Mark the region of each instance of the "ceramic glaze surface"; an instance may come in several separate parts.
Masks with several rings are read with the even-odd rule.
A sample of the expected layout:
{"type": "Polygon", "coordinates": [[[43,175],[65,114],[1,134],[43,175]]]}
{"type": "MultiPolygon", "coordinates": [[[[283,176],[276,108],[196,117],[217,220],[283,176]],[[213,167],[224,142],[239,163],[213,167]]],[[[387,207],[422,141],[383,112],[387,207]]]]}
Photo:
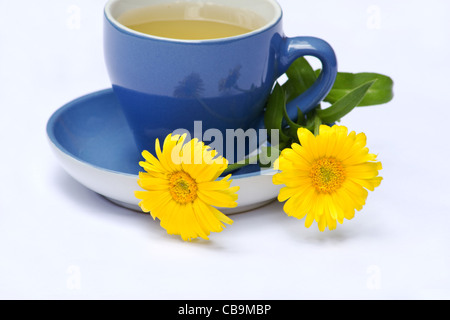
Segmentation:
{"type": "MultiPolygon", "coordinates": [[[[133,137],[113,90],[109,89],[90,94],[79,98],[63,106],[52,115],[47,124],[47,134],[52,148],[64,169],[74,178],[88,188],[123,206],[138,210],[138,201],[134,196],[134,192],[140,188],[137,183],[138,172],[144,170],[137,164],[144,159],[138,155],[138,151],[133,142],[133,137]]],[[[233,213],[245,211],[262,205],[276,198],[280,187],[272,184],[272,177],[274,170],[260,170],[259,166],[255,165],[243,168],[233,173],[233,185],[240,185],[238,208],[223,210],[227,213],[233,213]]]]}
{"type": "Polygon", "coordinates": [[[112,85],[136,139],[138,149],[153,151],[155,138],[163,139],[169,133],[182,128],[194,133],[194,121],[203,121],[203,130],[218,129],[225,135],[226,129],[235,129],[263,128],[263,110],[275,80],[287,70],[291,63],[301,56],[310,55],[318,57],[322,62],[324,71],[315,85],[301,97],[292,101],[288,108],[290,117],[296,118],[298,106],[304,112],[308,111],[324,98],[333,85],[337,71],[335,55],[331,47],[322,40],[310,37],[286,38],[282,28],[282,11],[274,0],[253,0],[247,3],[254,3],[255,10],[264,3],[267,16],[272,11],[272,19],[268,19],[266,26],[249,34],[223,39],[199,41],[185,41],[161,38],[137,33],[119,24],[114,16],[125,9],[119,6],[133,4],[138,6],[155,4],[155,1],[132,0],[126,1],[114,0],[105,7],[104,35],[105,57],[112,85]]]}

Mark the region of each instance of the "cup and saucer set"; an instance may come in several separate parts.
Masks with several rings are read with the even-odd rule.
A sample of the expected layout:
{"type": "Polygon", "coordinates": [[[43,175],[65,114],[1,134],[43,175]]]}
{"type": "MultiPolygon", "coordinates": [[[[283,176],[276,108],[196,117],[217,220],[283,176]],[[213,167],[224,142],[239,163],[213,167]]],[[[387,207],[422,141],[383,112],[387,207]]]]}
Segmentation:
{"type": "MultiPolygon", "coordinates": [[[[137,183],[142,151],[155,152],[155,139],[163,141],[167,135],[182,128],[194,135],[194,124],[201,122],[204,131],[213,129],[223,134],[225,145],[227,130],[264,130],[264,108],[275,82],[298,57],[315,56],[321,61],[323,71],[314,85],[306,92],[287,105],[288,116],[297,118],[298,107],[303,112],[308,112],[324,98],[333,86],[337,71],[336,57],[332,48],[323,40],[311,37],[285,37],[282,27],[282,9],[275,0],[182,0],[109,0],[104,9],[104,45],[105,59],[112,87],[77,98],[58,109],[47,122],[47,133],[51,147],[64,170],[81,184],[121,206],[140,211],[134,192],[140,188],[137,183]],[[211,21],[241,27],[244,31],[222,29],[214,24],[200,25],[211,21]],[[186,19],[199,25],[184,25],[186,19]],[[176,23],[184,33],[178,36],[176,23]],[[147,33],[146,27],[155,28],[147,33]]],[[[277,197],[280,187],[271,183],[275,170],[262,168],[258,165],[249,165],[233,172],[232,185],[239,185],[237,208],[220,210],[227,214],[249,211],[269,203],[277,197]]]]}

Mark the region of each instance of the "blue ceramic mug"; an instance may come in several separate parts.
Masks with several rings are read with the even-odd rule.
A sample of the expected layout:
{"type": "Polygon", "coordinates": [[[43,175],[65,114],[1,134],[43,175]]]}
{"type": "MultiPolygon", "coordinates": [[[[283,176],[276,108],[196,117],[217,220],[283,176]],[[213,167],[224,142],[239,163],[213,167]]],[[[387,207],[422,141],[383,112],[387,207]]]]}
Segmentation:
{"type": "Polygon", "coordinates": [[[282,9],[275,0],[182,0],[190,3],[195,8],[182,13],[184,18],[205,19],[202,7],[212,4],[235,8],[237,12],[250,12],[246,17],[238,16],[229,18],[236,20],[246,19],[252,15],[259,17],[260,24],[252,32],[232,37],[208,40],[187,40],[163,38],[142,33],[133,30],[120,23],[121,17],[133,10],[147,10],[148,6],[171,5],[181,0],[110,0],[105,7],[104,36],[104,49],[106,62],[113,88],[135,137],[138,149],[154,152],[155,138],[164,139],[166,135],[180,128],[186,129],[194,135],[194,122],[201,121],[203,130],[216,129],[225,135],[226,129],[259,129],[263,127],[263,110],[275,82],[297,58],[308,55],[316,57],[321,61],[323,71],[312,88],[288,104],[288,113],[293,120],[297,117],[297,106],[305,113],[316,106],[330,91],[335,81],[337,70],[336,56],[330,45],[321,39],[310,37],[286,38],[282,26],[282,9]]]}

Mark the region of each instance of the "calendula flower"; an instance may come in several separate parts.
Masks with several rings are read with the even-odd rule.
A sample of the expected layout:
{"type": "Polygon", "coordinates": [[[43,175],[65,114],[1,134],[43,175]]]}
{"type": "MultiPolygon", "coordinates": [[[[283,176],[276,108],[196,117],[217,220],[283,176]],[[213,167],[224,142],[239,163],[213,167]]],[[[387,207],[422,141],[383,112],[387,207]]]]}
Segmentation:
{"type": "Polygon", "coordinates": [[[364,133],[357,134],[353,131],[349,134],[346,126],[335,126],[331,127],[322,125],[318,136],[314,136],[309,130],[301,128],[297,133],[301,145],[295,143],[289,148],[283,150],[276,164],[280,172],[274,175],[273,180],[274,184],[285,185],[278,195],[279,202],[287,201],[284,206],[284,210],[288,215],[301,219],[306,216],[305,224],[308,229],[315,220],[321,232],[327,227],[331,230],[336,228],[338,221],[341,225],[345,219],[353,219],[356,210],[361,211],[368,195],[368,190],[372,191],[379,186],[382,180],[378,175],[382,167],[381,163],[376,161],[376,155],[370,153],[366,145],[366,137],[364,133]]]}
{"type": "Polygon", "coordinates": [[[179,235],[186,241],[200,237],[207,240],[210,232],[221,232],[225,227],[224,223],[231,225],[234,222],[215,207],[229,208],[236,207],[239,187],[230,187],[231,181],[229,175],[221,179],[217,180],[227,167],[229,162],[225,158],[218,156],[216,150],[211,150],[196,138],[184,144],[186,136],[168,135],[165,140],[161,151],[159,140],[156,140],[156,157],[145,150],[142,154],[146,161],[140,162],[140,166],[144,168],[146,172],[139,172],[138,184],[146,191],[136,191],[135,196],[142,201],[139,204],[142,210],[151,214],[154,219],[158,218],[162,227],[167,230],[168,234],[179,235]]]}

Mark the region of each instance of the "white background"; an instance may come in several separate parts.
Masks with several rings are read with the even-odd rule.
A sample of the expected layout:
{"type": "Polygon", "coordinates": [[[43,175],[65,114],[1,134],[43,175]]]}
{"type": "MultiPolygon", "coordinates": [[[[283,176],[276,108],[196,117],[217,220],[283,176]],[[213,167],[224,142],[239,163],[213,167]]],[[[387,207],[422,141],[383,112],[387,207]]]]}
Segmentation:
{"type": "Polygon", "coordinates": [[[82,186],[65,173],[50,150],[46,138],[45,125],[52,113],[65,103],[84,94],[109,87],[102,49],[102,11],[105,1],[71,0],[12,1],[0,0],[0,195],[0,298],[55,299],[354,299],[417,299],[450,298],[450,183],[448,128],[450,113],[449,82],[450,66],[450,2],[445,0],[414,1],[410,0],[327,0],[279,0],[285,12],[285,30],[288,36],[306,35],[324,38],[334,47],[338,57],[340,71],[355,72],[371,71],[390,75],[395,81],[395,100],[386,105],[356,110],[342,122],[351,129],[367,133],[370,152],[378,153],[384,167],[382,185],[370,195],[364,210],[332,232],[319,233],[316,223],[311,229],[305,229],[304,222],[285,216],[281,204],[275,203],[258,210],[234,216],[235,224],[218,234],[213,234],[210,242],[183,243],[178,237],[169,236],[149,217],[116,206],[82,186]]]}

